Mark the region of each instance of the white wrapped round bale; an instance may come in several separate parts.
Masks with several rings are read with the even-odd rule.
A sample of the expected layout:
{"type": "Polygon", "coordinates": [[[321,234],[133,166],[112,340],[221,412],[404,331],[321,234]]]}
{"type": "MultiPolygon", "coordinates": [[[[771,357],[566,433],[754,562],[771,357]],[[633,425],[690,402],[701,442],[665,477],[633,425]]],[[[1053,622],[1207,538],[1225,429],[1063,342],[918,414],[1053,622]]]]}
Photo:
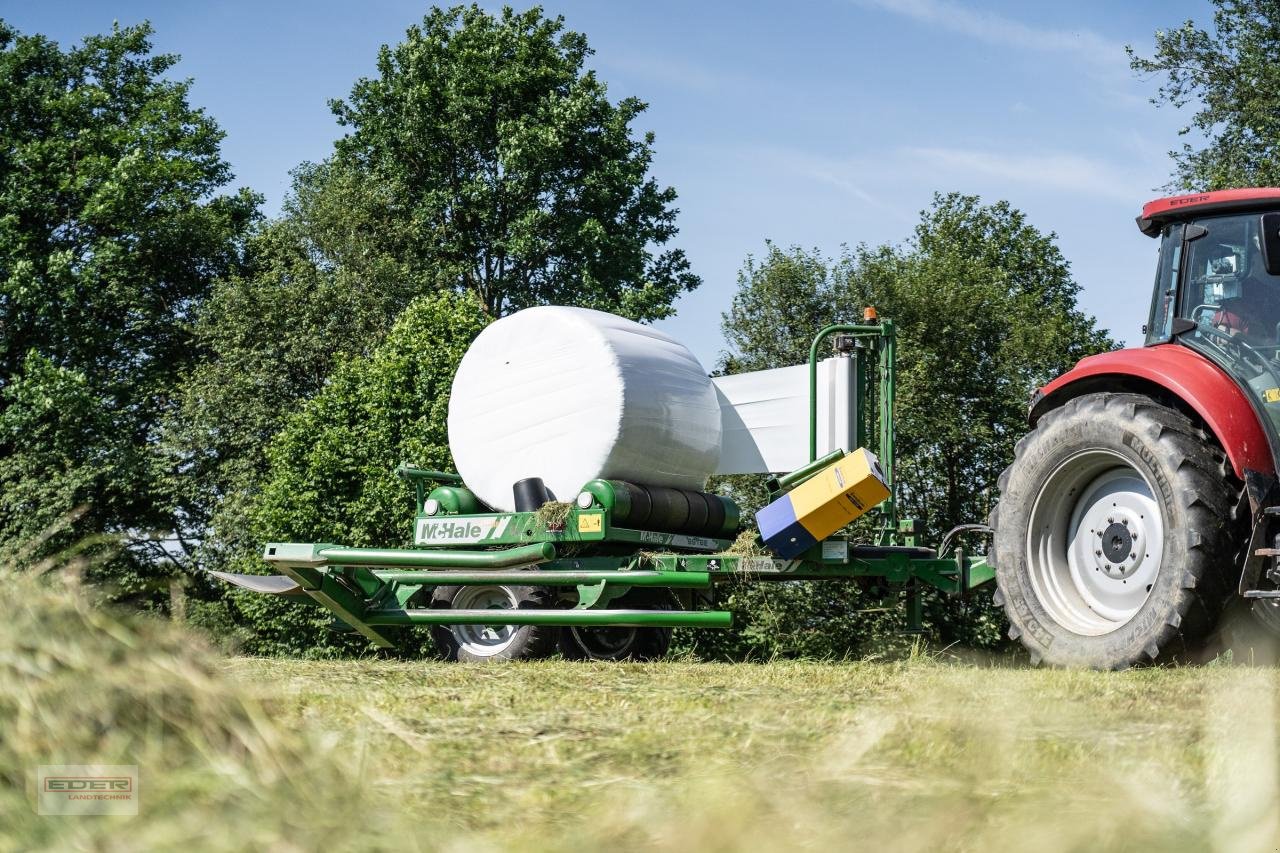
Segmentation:
{"type": "Polygon", "coordinates": [[[448,417],[449,443],[459,474],[482,501],[500,510],[514,511],[513,484],[525,478],[540,477],[558,501],[572,501],[583,484],[595,477],[699,490],[717,466],[721,436],[721,415],[714,387],[699,362],[682,344],[651,328],[607,313],[581,308],[547,306],[530,308],[495,321],[478,336],[463,357],[453,383],[448,417]]]}

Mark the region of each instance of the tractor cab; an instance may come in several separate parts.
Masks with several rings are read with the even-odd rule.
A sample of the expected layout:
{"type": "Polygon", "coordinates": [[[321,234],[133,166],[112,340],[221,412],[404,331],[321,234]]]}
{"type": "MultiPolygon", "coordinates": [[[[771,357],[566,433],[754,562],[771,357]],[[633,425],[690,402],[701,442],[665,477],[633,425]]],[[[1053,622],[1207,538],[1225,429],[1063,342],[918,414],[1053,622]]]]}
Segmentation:
{"type": "Polygon", "coordinates": [[[1146,328],[1146,346],[1178,342],[1204,355],[1236,379],[1251,398],[1273,436],[1280,432],[1280,188],[1220,191],[1158,200],[1147,204],[1137,222],[1142,232],[1161,240],[1150,318],[1146,328]]]}

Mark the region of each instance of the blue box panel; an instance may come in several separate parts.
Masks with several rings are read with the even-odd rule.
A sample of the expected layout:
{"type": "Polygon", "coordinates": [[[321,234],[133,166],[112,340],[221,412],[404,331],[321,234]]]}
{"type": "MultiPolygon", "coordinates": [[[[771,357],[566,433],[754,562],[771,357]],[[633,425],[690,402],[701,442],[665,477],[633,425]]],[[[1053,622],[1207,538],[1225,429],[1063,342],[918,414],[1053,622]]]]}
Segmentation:
{"type": "Polygon", "coordinates": [[[796,518],[789,496],[785,494],[756,513],[756,519],[764,544],[781,557],[789,559],[798,556],[815,545],[817,541],[796,518]]]}

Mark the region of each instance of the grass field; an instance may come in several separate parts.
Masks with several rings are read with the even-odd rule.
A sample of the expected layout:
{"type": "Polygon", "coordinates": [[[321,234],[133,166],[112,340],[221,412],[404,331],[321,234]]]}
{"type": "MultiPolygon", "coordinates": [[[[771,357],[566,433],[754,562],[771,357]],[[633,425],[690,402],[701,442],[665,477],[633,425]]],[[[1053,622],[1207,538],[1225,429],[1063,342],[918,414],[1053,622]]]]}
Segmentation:
{"type": "Polygon", "coordinates": [[[483,667],[383,660],[338,661],[226,658],[174,624],[114,616],[87,603],[79,592],[10,577],[0,588],[7,619],[0,632],[0,849],[136,849],[753,850],[816,848],[883,850],[1274,850],[1280,842],[1276,671],[1223,665],[1110,674],[1044,671],[923,656],[897,662],[720,664],[689,661],[619,665],[560,662],[483,667]],[[143,782],[140,817],[39,818],[30,806],[36,764],[138,763],[143,782]]]}
{"type": "Polygon", "coordinates": [[[225,664],[229,675],[256,686],[278,723],[331,735],[349,751],[359,777],[419,817],[425,844],[534,848],[778,849],[800,847],[919,850],[1274,849],[1280,838],[1277,821],[1276,675],[1270,671],[1222,667],[1109,674],[1032,671],[931,661],[840,663],[586,665],[557,662],[488,668],[419,663],[309,662],[241,659],[225,664]]]}

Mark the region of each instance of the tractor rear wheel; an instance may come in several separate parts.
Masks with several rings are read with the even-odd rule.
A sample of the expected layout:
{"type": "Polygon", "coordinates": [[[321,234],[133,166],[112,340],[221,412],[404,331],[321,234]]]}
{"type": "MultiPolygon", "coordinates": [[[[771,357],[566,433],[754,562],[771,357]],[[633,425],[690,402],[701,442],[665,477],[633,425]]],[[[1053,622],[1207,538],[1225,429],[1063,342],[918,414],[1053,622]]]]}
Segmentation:
{"type": "Polygon", "coordinates": [[[1035,429],[1018,443],[1014,461],[1000,478],[1000,501],[991,518],[998,603],[1003,604],[1011,625],[1010,636],[1023,642],[1036,663],[1111,669],[1194,654],[1208,637],[1230,589],[1240,535],[1232,519],[1240,494],[1217,444],[1183,414],[1139,394],[1097,393],[1078,397],[1042,416],[1035,429]]]}
{"type": "MultiPolygon", "coordinates": [[[[545,657],[554,651],[557,628],[550,626],[536,626],[436,625],[431,627],[431,634],[438,652],[444,659],[465,662],[499,661],[545,657]]],[[[546,608],[551,603],[551,595],[545,588],[529,586],[446,586],[436,587],[431,594],[430,607],[461,610],[546,608]]]]}

